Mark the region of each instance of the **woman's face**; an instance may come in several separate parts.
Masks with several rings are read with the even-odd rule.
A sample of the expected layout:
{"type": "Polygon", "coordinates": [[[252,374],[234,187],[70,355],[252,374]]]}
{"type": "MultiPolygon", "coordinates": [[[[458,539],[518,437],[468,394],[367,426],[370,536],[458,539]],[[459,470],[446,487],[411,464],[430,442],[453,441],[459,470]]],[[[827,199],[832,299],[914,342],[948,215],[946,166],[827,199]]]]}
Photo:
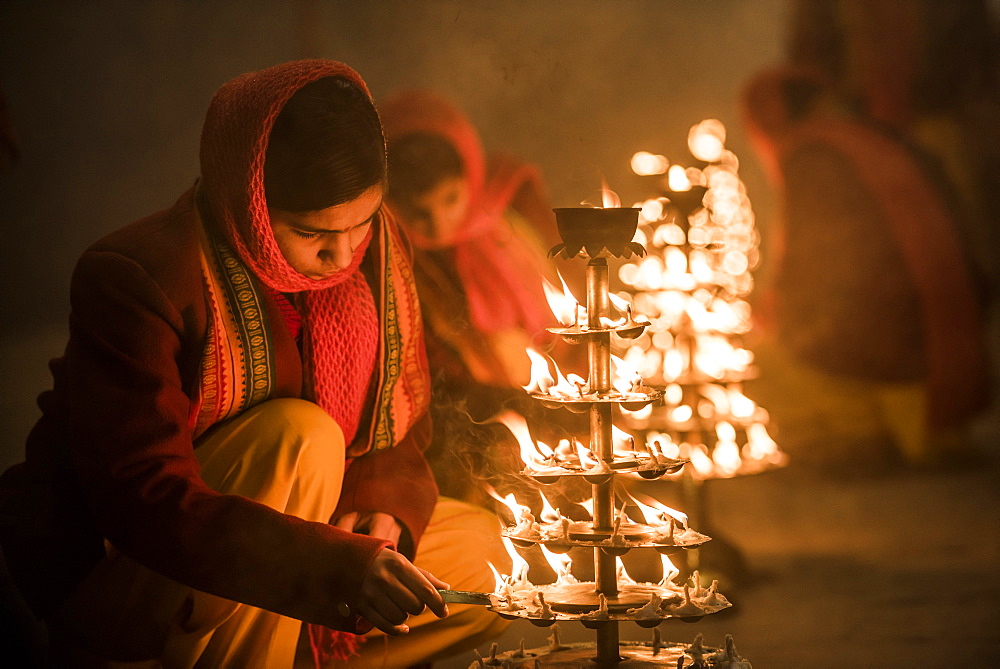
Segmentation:
{"type": "Polygon", "coordinates": [[[443,241],[448,241],[456,235],[466,218],[469,202],[469,189],[465,177],[456,176],[445,178],[427,191],[408,202],[396,203],[403,218],[414,231],[429,239],[443,241]]]}
{"type": "Polygon", "coordinates": [[[382,205],[383,189],[380,185],[374,185],[353,200],[321,210],[306,212],[292,212],[270,207],[269,212],[274,236],[285,259],[294,269],[304,276],[318,280],[328,278],[351,264],[355,250],[367,235],[374,217],[382,205]]]}

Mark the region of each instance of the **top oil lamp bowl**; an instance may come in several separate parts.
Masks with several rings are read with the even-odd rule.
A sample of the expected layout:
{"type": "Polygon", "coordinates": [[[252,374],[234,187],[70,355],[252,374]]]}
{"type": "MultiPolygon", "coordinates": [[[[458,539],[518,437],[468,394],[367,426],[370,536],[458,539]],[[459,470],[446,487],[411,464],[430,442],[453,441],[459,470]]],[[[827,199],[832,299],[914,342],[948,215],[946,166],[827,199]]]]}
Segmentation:
{"type": "Polygon", "coordinates": [[[549,253],[550,257],[561,256],[568,259],[575,257],[584,249],[590,258],[603,257],[616,257],[629,258],[634,254],[641,257],[646,253],[641,244],[633,241],[636,231],[641,210],[637,208],[607,207],[554,208],[558,230],[563,243],[554,246],[549,253]]]}

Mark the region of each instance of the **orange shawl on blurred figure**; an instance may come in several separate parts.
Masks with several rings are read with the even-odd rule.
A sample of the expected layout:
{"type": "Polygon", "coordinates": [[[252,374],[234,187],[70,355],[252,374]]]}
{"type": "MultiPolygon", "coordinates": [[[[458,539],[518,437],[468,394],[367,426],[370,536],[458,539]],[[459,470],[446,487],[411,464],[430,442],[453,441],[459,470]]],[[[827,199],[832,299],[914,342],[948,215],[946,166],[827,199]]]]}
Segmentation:
{"type": "MultiPolygon", "coordinates": [[[[519,327],[532,337],[543,331],[551,319],[540,280],[549,270],[545,263],[544,250],[557,242],[554,215],[549,207],[538,169],[506,157],[492,157],[487,164],[477,131],[463,114],[448,100],[428,91],[412,91],[396,95],[380,107],[388,145],[409,134],[418,133],[437,135],[449,142],[462,159],[469,193],[469,206],[466,219],[451,239],[429,239],[411,230],[410,236],[416,249],[414,265],[419,275],[439,277],[438,286],[447,284],[434,251],[451,250],[469,322],[475,333],[488,336],[519,327]],[[532,231],[516,231],[504,216],[507,209],[513,209],[531,224],[532,231]],[[529,236],[540,236],[541,240],[531,240],[529,236]]],[[[430,330],[441,337],[449,319],[462,318],[462,311],[442,296],[427,291],[420,295],[430,330]]],[[[501,386],[513,385],[514,380],[501,378],[498,364],[468,365],[475,381],[501,386]]],[[[482,346],[465,333],[442,337],[464,348],[482,346]]],[[[489,358],[489,352],[481,351],[480,359],[489,358]]],[[[434,358],[430,341],[427,352],[434,358]]]]}

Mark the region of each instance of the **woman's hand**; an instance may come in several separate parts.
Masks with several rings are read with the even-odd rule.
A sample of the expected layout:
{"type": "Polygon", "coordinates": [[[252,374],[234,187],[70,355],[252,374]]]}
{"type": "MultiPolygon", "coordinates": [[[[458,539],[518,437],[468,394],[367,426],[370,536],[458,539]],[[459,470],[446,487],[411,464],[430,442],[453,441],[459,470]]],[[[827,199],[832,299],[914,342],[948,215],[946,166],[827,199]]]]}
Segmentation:
{"type": "Polygon", "coordinates": [[[382,512],[370,511],[366,512],[349,512],[336,520],[335,526],[345,531],[357,533],[391,541],[394,545],[398,546],[402,531],[402,527],[397,519],[392,515],[382,512]]]}
{"type": "Polygon", "coordinates": [[[407,633],[409,629],[405,622],[409,615],[418,615],[427,605],[437,617],[442,618],[448,615],[447,607],[437,590],[450,587],[426,571],[415,566],[402,555],[388,548],[383,548],[377,554],[366,574],[361,586],[361,600],[353,605],[352,609],[388,635],[399,635],[407,633]]]}

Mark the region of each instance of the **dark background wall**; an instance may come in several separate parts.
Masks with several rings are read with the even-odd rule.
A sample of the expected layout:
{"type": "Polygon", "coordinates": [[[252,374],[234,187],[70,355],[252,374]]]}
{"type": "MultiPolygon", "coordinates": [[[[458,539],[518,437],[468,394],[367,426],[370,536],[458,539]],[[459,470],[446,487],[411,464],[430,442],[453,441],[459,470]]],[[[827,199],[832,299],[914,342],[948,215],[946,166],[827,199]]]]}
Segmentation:
{"type": "Polygon", "coordinates": [[[762,223],[766,224],[769,194],[737,122],[737,89],[751,72],[781,56],[785,0],[646,1],[414,1],[346,2],[241,0],[128,2],[119,0],[72,2],[9,0],[0,4],[0,81],[23,160],[0,178],[0,467],[19,459],[24,436],[37,416],[33,398],[49,383],[44,363],[64,346],[69,275],[80,252],[98,237],[139,217],[168,206],[198,175],[198,142],[204,112],[215,88],[238,74],[308,55],[343,60],[362,72],[377,99],[409,87],[434,87],[455,98],[481,129],[486,147],[501,148],[538,163],[547,177],[555,205],[573,205],[595,194],[603,174],[628,203],[646,195],[628,173],[628,159],[637,149],[653,150],[684,161],[687,128],[706,117],[720,118],[730,129],[730,146],[744,161],[743,172],[762,223]]]}

